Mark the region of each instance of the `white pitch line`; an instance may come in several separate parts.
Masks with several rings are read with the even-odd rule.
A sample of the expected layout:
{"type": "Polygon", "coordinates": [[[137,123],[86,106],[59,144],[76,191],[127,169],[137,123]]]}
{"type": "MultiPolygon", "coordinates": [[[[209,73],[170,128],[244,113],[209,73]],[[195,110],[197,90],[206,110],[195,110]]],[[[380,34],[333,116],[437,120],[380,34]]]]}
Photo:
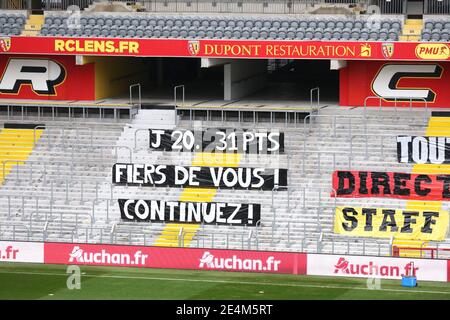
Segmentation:
{"type": "MultiPolygon", "coordinates": [[[[386,291],[390,292],[413,293],[442,294],[450,295],[450,291],[446,292],[446,291],[415,290],[389,289],[370,289],[362,287],[335,286],[325,285],[296,284],[290,283],[265,283],[261,282],[239,281],[216,280],[210,279],[197,279],[175,278],[153,277],[139,277],[131,276],[109,275],[85,275],[82,277],[103,278],[132,279],[143,280],[171,281],[192,282],[218,283],[229,284],[252,285],[282,286],[312,288],[335,289],[367,290],[368,291],[386,291]]],[[[55,276],[67,276],[67,274],[53,273],[24,272],[13,271],[8,272],[0,271],[0,274],[19,274],[32,275],[55,276]]]]}

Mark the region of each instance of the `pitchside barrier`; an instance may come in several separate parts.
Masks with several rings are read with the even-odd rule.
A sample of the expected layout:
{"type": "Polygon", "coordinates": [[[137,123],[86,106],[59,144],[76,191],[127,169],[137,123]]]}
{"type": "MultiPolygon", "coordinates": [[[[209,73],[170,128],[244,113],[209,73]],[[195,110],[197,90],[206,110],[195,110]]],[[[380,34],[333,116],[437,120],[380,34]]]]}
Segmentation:
{"type": "Polygon", "coordinates": [[[92,244],[25,242],[0,241],[0,262],[22,262],[48,264],[131,267],[230,271],[330,276],[390,279],[401,279],[403,274],[414,274],[419,281],[434,281],[449,282],[450,260],[426,259],[414,259],[394,257],[345,255],[317,254],[239,250],[220,250],[204,248],[179,248],[92,244]]]}

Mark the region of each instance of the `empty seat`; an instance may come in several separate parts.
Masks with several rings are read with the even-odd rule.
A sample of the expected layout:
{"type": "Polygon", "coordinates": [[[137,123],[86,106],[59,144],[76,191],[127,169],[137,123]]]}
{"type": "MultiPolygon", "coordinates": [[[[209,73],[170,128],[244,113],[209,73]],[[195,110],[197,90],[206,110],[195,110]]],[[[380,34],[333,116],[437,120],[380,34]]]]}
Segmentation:
{"type": "MultiPolygon", "coordinates": [[[[300,39],[300,40],[304,38],[305,37],[305,33],[301,31],[298,31],[295,36],[296,39],[300,39]]],[[[312,33],[310,33],[311,35],[312,38],[312,33]]]]}
{"type": "Polygon", "coordinates": [[[281,40],[286,39],[287,34],[286,33],[285,31],[279,31],[277,37],[277,38],[281,40]]]}
{"type": "Polygon", "coordinates": [[[288,27],[296,29],[296,28],[300,27],[300,24],[296,21],[292,21],[288,27]]]}
{"type": "MultiPolygon", "coordinates": [[[[222,38],[247,39],[299,39],[338,40],[345,39],[372,40],[397,39],[401,28],[401,22],[397,19],[383,19],[375,22],[363,16],[356,19],[339,16],[312,15],[308,18],[287,18],[283,17],[274,19],[252,17],[248,15],[244,17],[222,16],[209,16],[199,13],[195,16],[164,14],[121,14],[109,13],[103,15],[99,13],[81,13],[80,23],[87,26],[85,36],[113,36],[108,28],[125,26],[125,36],[122,29],[117,29],[117,36],[181,38],[204,37],[218,39],[222,38]],[[153,29],[146,30],[147,27],[155,28],[160,27],[156,34],[153,29]],[[131,27],[133,31],[128,32],[131,27]]],[[[72,24],[67,19],[67,15],[53,13],[45,18],[45,32],[49,33],[52,28],[56,26],[58,33],[62,33],[59,27],[60,23],[66,27],[65,34],[68,35],[67,26],[72,24]]],[[[14,23],[11,16],[6,17],[0,16],[0,23],[6,19],[2,26],[12,32],[22,28],[22,21],[18,16],[14,16],[14,23]]],[[[450,23],[444,20],[432,21],[427,20],[425,24],[430,27],[430,37],[436,39],[437,35],[431,36],[435,30],[444,30],[446,25],[450,28],[450,23]]],[[[438,39],[442,39],[441,34],[438,39]]]]}
{"type": "Polygon", "coordinates": [[[296,38],[296,32],[294,31],[288,31],[286,35],[286,38],[291,40],[296,38]]]}
{"type": "Polygon", "coordinates": [[[326,28],[326,23],[323,21],[319,21],[316,23],[316,27],[319,28],[323,29],[326,28]]]}
{"type": "Polygon", "coordinates": [[[223,19],[220,19],[218,22],[218,26],[223,28],[227,27],[227,21],[223,19]]]}
{"type": "Polygon", "coordinates": [[[102,37],[106,37],[109,36],[110,32],[110,30],[106,29],[102,29],[100,34],[102,37]]]}
{"type": "Polygon", "coordinates": [[[363,27],[363,23],[360,21],[355,21],[353,25],[353,28],[360,29],[364,28],[363,27]]]}
{"type": "Polygon", "coordinates": [[[391,24],[391,28],[399,30],[401,29],[401,24],[398,22],[394,22],[391,24]]]}
{"type": "Polygon", "coordinates": [[[92,36],[96,37],[100,36],[101,32],[101,29],[96,27],[97,28],[93,28],[92,31],[92,36]]]}
{"type": "Polygon", "coordinates": [[[437,22],[434,24],[434,28],[437,29],[441,30],[443,27],[443,23],[439,22],[437,22]]]}

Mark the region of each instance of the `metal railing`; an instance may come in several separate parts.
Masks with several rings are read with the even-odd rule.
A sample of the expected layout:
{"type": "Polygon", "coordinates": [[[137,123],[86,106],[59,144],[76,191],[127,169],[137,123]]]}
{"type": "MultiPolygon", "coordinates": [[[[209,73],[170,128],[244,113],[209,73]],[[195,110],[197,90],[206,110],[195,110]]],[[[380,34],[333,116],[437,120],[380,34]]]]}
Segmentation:
{"type": "Polygon", "coordinates": [[[320,108],[320,89],[319,87],[315,87],[315,88],[310,89],[310,104],[311,112],[316,113],[318,113],[320,108]],[[315,91],[317,99],[316,102],[316,106],[314,109],[313,104],[313,95],[315,91]]]}
{"type": "Polygon", "coordinates": [[[174,105],[176,109],[178,106],[177,95],[177,91],[178,89],[182,89],[182,100],[181,107],[184,107],[185,103],[185,85],[178,85],[174,87],[174,105]]]}
{"type": "Polygon", "coordinates": [[[413,107],[413,103],[419,103],[424,102],[425,112],[428,112],[428,103],[426,99],[424,98],[412,98],[414,97],[406,98],[402,98],[400,99],[396,97],[387,97],[371,96],[367,96],[364,100],[364,115],[366,115],[367,103],[370,99],[375,99],[379,101],[379,103],[378,107],[379,111],[382,111],[382,108],[392,108],[392,106],[382,106],[382,101],[386,101],[386,99],[392,99],[395,101],[387,101],[390,103],[394,103],[394,110],[397,111],[397,106],[399,102],[405,102],[405,101],[409,102],[409,109],[411,110],[413,107]]]}
{"type": "MultiPolygon", "coordinates": [[[[375,7],[376,13],[387,14],[404,14],[406,13],[406,9],[407,1],[405,0],[372,0],[370,4],[375,7]]],[[[372,7],[368,7],[369,10],[372,7]]]]}
{"type": "Polygon", "coordinates": [[[92,127],[60,127],[62,128],[53,127],[49,128],[45,126],[37,125],[39,126],[34,127],[33,131],[33,145],[36,145],[37,141],[36,134],[37,130],[45,130],[47,142],[47,146],[51,148],[51,144],[50,133],[55,130],[60,132],[64,147],[66,144],[65,140],[66,141],[70,139],[64,134],[68,131],[72,131],[75,130],[75,135],[77,140],[77,144],[80,144],[79,133],[85,131],[86,129],[89,133],[90,139],[90,145],[92,148],[93,144],[93,132],[92,127]]]}
{"type": "MultiPolygon", "coordinates": [[[[304,14],[308,8],[316,8],[320,4],[324,5],[337,4],[346,5],[355,3],[355,0],[327,0],[323,1],[317,0],[266,0],[262,1],[254,0],[247,1],[239,0],[222,0],[218,1],[214,0],[146,0],[140,1],[149,12],[193,12],[238,13],[262,13],[295,14],[304,14]]],[[[369,1],[367,0],[361,0],[357,2],[366,7],[369,1]]]]}
{"type": "Polygon", "coordinates": [[[237,121],[240,126],[246,127],[251,126],[255,128],[258,124],[262,124],[266,123],[271,125],[278,124],[277,119],[283,118],[285,127],[290,127],[287,125],[292,124],[296,128],[298,124],[302,123],[303,118],[298,115],[310,112],[303,109],[286,109],[274,110],[268,109],[266,110],[262,109],[258,110],[249,108],[248,110],[241,108],[236,108],[226,107],[226,109],[219,106],[217,107],[209,107],[203,108],[199,107],[182,109],[177,109],[177,113],[181,111],[189,111],[189,119],[190,127],[193,127],[193,121],[196,120],[196,113],[203,113],[207,115],[200,121],[215,121],[212,116],[215,114],[220,113],[220,122],[224,123],[227,121],[237,121]],[[264,117],[260,116],[260,114],[268,114],[268,121],[264,121],[264,117]],[[232,117],[237,117],[237,119],[232,119],[232,117]],[[251,113],[251,117],[247,116],[251,113]]]}
{"type": "Polygon", "coordinates": [[[424,0],[424,13],[427,14],[440,14],[438,15],[450,14],[450,0],[424,0]]]}
{"type": "Polygon", "coordinates": [[[9,222],[1,221],[0,224],[0,239],[5,240],[12,240],[14,241],[19,240],[17,241],[24,240],[29,241],[30,239],[30,231],[29,227],[22,223],[14,222],[9,222]],[[12,231],[12,236],[8,237],[3,236],[8,232],[11,233],[12,231]]]}
{"type": "Polygon", "coordinates": [[[141,109],[142,105],[141,85],[140,83],[139,83],[135,84],[133,84],[129,86],[129,101],[130,105],[134,108],[141,109]],[[133,88],[137,88],[138,90],[138,96],[137,101],[136,103],[134,98],[133,100],[133,88]]]}
{"type": "Polygon", "coordinates": [[[2,104],[2,109],[6,114],[7,119],[13,121],[18,120],[23,121],[33,116],[33,112],[29,111],[37,111],[37,120],[40,121],[48,118],[54,121],[59,121],[63,123],[67,122],[72,123],[85,120],[93,121],[95,119],[92,115],[92,111],[98,115],[97,119],[101,120],[101,123],[117,123],[121,118],[121,111],[126,110],[130,111],[128,119],[132,119],[134,115],[132,106],[129,103],[112,105],[90,104],[85,103],[75,104],[67,104],[53,103],[47,100],[46,104],[30,104],[25,102],[21,103],[14,103],[2,104]],[[112,111],[113,115],[113,122],[106,114],[106,110],[112,111]],[[45,111],[50,109],[51,115],[45,117],[45,111]],[[80,111],[78,118],[76,115],[76,110],[80,111]]]}

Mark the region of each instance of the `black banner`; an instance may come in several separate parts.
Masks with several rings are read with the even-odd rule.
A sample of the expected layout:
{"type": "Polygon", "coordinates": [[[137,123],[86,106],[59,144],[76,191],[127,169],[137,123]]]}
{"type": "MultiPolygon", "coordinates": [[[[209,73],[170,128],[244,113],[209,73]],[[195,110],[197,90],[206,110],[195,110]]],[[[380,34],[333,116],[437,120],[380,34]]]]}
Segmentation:
{"type": "Polygon", "coordinates": [[[164,187],[197,187],[246,190],[272,190],[275,186],[280,187],[287,187],[287,169],[248,168],[240,167],[188,167],[169,165],[158,165],[136,164],[116,163],[112,169],[112,180],[113,184],[118,185],[164,187]]]}
{"type": "Polygon", "coordinates": [[[255,226],[260,219],[261,213],[261,209],[260,204],[246,204],[226,203],[204,202],[189,202],[146,200],[119,199],[118,201],[122,219],[128,221],[151,222],[164,222],[191,223],[200,224],[198,223],[225,225],[242,225],[255,226]]]}
{"type": "Polygon", "coordinates": [[[437,164],[450,164],[450,137],[437,137],[415,136],[397,136],[397,157],[399,163],[415,163],[422,164],[426,163],[437,164]]]}
{"type": "Polygon", "coordinates": [[[149,145],[150,149],[160,151],[208,152],[244,153],[267,154],[280,154],[284,153],[284,132],[269,132],[250,130],[222,129],[215,129],[211,128],[203,131],[185,130],[177,130],[149,129],[149,145]]]}

